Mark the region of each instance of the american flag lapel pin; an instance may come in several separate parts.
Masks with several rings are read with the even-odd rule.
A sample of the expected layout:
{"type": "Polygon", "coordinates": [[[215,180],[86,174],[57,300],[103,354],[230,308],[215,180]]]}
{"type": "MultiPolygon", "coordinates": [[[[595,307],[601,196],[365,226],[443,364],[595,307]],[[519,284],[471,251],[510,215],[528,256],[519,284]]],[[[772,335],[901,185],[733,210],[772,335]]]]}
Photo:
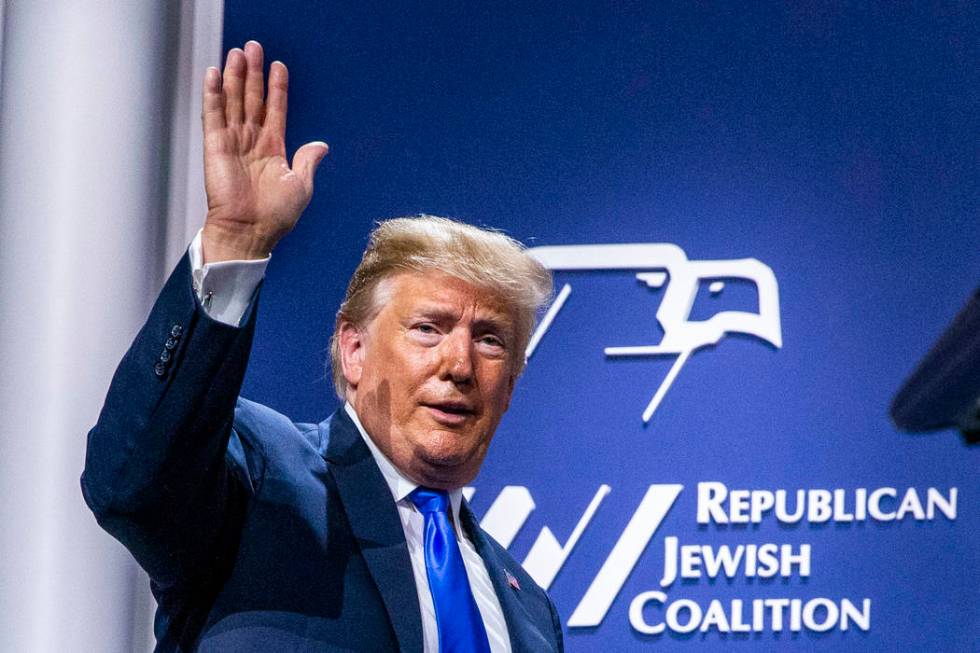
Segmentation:
{"type": "Polygon", "coordinates": [[[520,585],[517,579],[509,570],[505,570],[506,578],[508,585],[512,588],[516,590],[521,590],[520,585]]]}

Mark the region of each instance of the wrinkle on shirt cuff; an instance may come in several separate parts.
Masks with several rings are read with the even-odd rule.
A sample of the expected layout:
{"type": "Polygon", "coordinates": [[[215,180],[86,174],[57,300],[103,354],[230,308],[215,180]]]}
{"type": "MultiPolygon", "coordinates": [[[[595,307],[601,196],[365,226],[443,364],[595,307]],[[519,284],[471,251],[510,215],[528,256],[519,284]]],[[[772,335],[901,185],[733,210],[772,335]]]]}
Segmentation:
{"type": "Polygon", "coordinates": [[[255,260],[232,260],[206,264],[203,262],[202,235],[203,230],[199,230],[189,247],[188,252],[192,269],[192,275],[194,290],[205,311],[210,318],[230,326],[238,326],[254,295],[256,289],[263,278],[271,256],[255,260]]]}

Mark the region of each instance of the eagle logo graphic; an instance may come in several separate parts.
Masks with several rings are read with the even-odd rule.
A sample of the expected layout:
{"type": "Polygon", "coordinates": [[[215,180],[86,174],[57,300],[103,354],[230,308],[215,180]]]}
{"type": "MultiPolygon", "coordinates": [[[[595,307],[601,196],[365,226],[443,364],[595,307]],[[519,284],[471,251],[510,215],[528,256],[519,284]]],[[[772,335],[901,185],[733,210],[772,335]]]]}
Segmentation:
{"type": "MultiPolygon", "coordinates": [[[[664,333],[659,344],[605,347],[604,354],[611,357],[677,355],[675,361],[642,414],[643,423],[648,423],[687,360],[698,349],[718,343],[726,334],[739,333],[763,340],[778,349],[782,347],[778,284],[770,267],[755,258],[723,260],[690,260],[680,247],[667,243],[634,243],[531,247],[527,252],[551,271],[637,270],[636,279],[652,288],[668,287],[655,316],[664,333]],[[738,311],[721,311],[705,320],[691,320],[690,315],[701,280],[710,281],[709,290],[714,295],[724,288],[724,279],[740,279],[754,283],[758,292],[758,312],[738,311]]],[[[565,283],[546,312],[528,344],[526,356],[530,358],[571,294],[571,285],[565,283]]]]}

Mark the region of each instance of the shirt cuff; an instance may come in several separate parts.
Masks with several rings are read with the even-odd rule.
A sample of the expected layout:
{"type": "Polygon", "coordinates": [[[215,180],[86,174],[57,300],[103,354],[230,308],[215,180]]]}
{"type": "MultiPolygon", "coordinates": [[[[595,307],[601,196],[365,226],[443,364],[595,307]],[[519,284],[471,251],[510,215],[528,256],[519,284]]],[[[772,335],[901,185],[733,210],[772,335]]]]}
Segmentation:
{"type": "Polygon", "coordinates": [[[256,289],[264,276],[267,265],[271,257],[254,260],[234,260],[205,264],[203,260],[202,239],[202,230],[199,231],[189,246],[188,252],[192,269],[192,277],[194,290],[206,314],[212,319],[230,326],[238,326],[254,295],[256,289]]]}

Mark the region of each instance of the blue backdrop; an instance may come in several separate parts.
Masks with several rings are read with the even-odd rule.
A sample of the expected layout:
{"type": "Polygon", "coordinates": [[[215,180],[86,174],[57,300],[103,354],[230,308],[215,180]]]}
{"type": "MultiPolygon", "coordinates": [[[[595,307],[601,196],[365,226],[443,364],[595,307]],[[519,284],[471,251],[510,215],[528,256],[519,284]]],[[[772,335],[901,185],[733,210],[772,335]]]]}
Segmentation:
{"type": "MultiPolygon", "coordinates": [[[[593,590],[609,607],[565,629],[568,651],[678,650],[961,651],[980,649],[977,448],[968,449],[951,433],[915,437],[897,433],[886,416],[890,397],[980,281],[978,206],[978,11],[970,3],[933,3],[895,8],[892,3],[685,3],[667,7],[640,2],[450,4],[227,0],[225,46],[254,38],[291,67],[289,148],[317,138],[331,143],[311,207],[271,260],[245,394],[304,421],[319,420],[337,405],[324,366],[333,315],[375,219],[429,211],[501,228],[532,246],[670,242],[692,261],[759,260],[778,282],[778,343],[734,332],[692,353],[647,424],[640,416],[678,355],[618,358],[604,354],[605,346],[656,345],[664,335],[656,310],[685,269],[674,265],[658,288],[635,276],[657,268],[558,271],[556,282],[574,288],[534,353],[471,499],[478,515],[507,505],[497,532],[516,532],[509,547],[521,561],[533,550],[565,560],[550,580],[550,592],[569,623],[651,486],[650,502],[627,538],[635,553],[609,565],[606,577],[625,580],[593,590]],[[698,484],[712,481],[732,490],[787,490],[794,508],[798,490],[843,490],[844,508],[827,520],[779,521],[770,509],[751,524],[698,523],[698,484]],[[744,544],[810,546],[809,575],[792,566],[787,577],[757,578],[741,565],[732,576],[706,577],[703,559],[744,544]],[[699,548],[702,575],[662,585],[670,539],[699,548]],[[881,510],[902,518],[846,521],[863,489],[878,490],[881,510]],[[910,487],[926,508],[930,488],[947,503],[921,519],[903,498],[910,487]],[[794,629],[791,604],[763,603],[761,624],[753,624],[753,599],[797,599],[803,624],[794,629]],[[841,628],[844,599],[863,611],[869,623],[841,628]],[[732,600],[740,600],[749,632],[740,631],[732,600]],[[560,550],[581,521],[580,536],[563,554],[560,550]],[[777,611],[786,618],[781,631],[772,622],[777,611]],[[670,508],[660,522],[655,507],[670,508]]],[[[696,294],[681,331],[724,311],[760,312],[763,289],[732,274],[713,274],[694,283],[696,294]]]]}

